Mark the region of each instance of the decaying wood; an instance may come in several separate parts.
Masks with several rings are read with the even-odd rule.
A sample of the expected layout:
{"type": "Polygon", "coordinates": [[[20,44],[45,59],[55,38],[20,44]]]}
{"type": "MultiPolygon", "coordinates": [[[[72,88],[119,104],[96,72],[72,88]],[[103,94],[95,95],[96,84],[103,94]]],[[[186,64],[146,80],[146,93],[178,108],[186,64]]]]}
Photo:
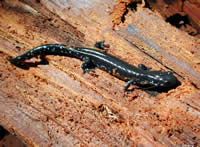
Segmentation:
{"type": "Polygon", "coordinates": [[[0,124],[12,133],[15,134],[26,143],[30,145],[39,145],[78,146],[82,145],[87,146],[100,146],[104,145],[111,146],[131,146],[146,145],[151,146],[194,145],[200,145],[200,114],[200,63],[199,40],[173,27],[167,23],[159,16],[147,8],[143,8],[138,11],[134,12],[129,11],[125,18],[125,22],[120,24],[112,31],[112,19],[110,19],[110,15],[113,10],[114,1],[109,0],[93,1],[70,0],[66,1],[62,0],[42,0],[38,1],[26,0],[8,0],[6,1],[1,1],[0,10],[0,118],[0,124]],[[181,86],[171,90],[167,93],[160,93],[155,97],[139,89],[136,89],[129,93],[124,93],[123,88],[125,83],[98,69],[95,69],[95,76],[88,74],[83,74],[80,66],[82,62],[78,60],[66,57],[56,56],[48,56],[49,65],[41,65],[25,70],[16,67],[7,61],[7,57],[19,55],[36,46],[48,43],[59,43],[66,44],[70,46],[92,46],[98,40],[105,40],[111,46],[108,52],[134,65],[141,63],[149,66],[155,70],[172,70],[181,82],[181,86]]]}
{"type": "Polygon", "coordinates": [[[199,35],[200,29],[200,22],[199,24],[200,16],[200,12],[199,14],[200,8],[200,1],[198,0],[180,0],[168,1],[164,0],[156,1],[147,0],[152,9],[156,10],[160,14],[162,15],[164,19],[169,20],[169,18],[173,19],[173,20],[180,29],[185,31],[191,34],[195,35],[199,35]]]}

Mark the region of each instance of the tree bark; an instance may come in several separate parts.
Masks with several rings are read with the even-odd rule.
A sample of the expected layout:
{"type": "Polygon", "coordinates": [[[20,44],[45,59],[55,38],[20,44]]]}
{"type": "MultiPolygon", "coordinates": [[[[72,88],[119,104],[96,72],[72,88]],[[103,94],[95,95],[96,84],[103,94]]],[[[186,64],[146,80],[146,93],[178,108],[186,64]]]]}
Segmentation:
{"type": "Polygon", "coordinates": [[[130,11],[126,14],[124,23],[120,23],[113,31],[112,24],[111,13],[115,4],[112,0],[92,0],[88,1],[74,0],[42,0],[38,1],[28,0],[9,0],[0,2],[0,120],[0,124],[10,132],[15,134],[27,144],[32,145],[47,146],[81,146],[146,146],[199,145],[200,135],[199,131],[200,121],[200,67],[199,50],[200,44],[199,40],[181,31],[167,23],[157,14],[146,8],[142,8],[135,12],[130,11]],[[95,41],[105,40],[110,46],[108,53],[118,57],[123,60],[136,66],[141,63],[150,67],[154,70],[172,70],[181,83],[180,86],[165,93],[160,93],[155,97],[140,89],[136,89],[129,93],[124,93],[123,89],[125,82],[118,79],[99,69],[95,69],[95,76],[87,73],[83,74],[81,67],[82,61],[68,57],[56,56],[48,56],[49,65],[39,65],[26,70],[16,67],[6,59],[10,56],[17,56],[35,47],[43,44],[54,43],[65,44],[69,46],[75,46],[92,47],[95,41]]]}

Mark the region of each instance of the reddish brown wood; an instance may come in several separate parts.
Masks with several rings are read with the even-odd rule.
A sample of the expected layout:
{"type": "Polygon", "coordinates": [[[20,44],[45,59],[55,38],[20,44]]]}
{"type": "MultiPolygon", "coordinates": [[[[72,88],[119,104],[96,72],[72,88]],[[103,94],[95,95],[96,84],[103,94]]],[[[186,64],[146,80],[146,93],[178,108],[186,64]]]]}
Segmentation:
{"type": "MultiPolygon", "coordinates": [[[[152,9],[158,12],[166,19],[170,17],[178,14],[181,16],[185,16],[188,18],[189,24],[187,21],[185,26],[184,24],[181,28],[183,30],[187,32],[196,35],[194,36],[199,36],[200,28],[200,22],[199,24],[200,17],[200,13],[199,15],[200,9],[200,1],[198,0],[179,0],[169,1],[161,0],[157,1],[151,0],[146,1],[148,2],[152,9]]],[[[175,18],[178,19],[180,18],[175,18]]],[[[179,22],[182,23],[184,22],[179,22]]],[[[176,21],[175,19],[174,21],[176,21]]]]}
{"type": "Polygon", "coordinates": [[[112,20],[110,15],[113,10],[114,1],[108,0],[97,1],[97,0],[88,1],[40,0],[40,2],[29,0],[10,0],[1,2],[0,15],[0,124],[28,144],[43,146],[49,145],[66,146],[137,146],[141,145],[154,146],[199,145],[200,134],[199,133],[200,120],[199,115],[200,110],[199,69],[199,40],[173,27],[156,14],[146,8],[142,8],[134,13],[130,11],[125,18],[125,22],[112,30],[112,20]],[[181,82],[181,86],[171,90],[167,93],[161,93],[154,97],[140,89],[136,89],[130,93],[126,94],[122,91],[125,83],[98,69],[95,69],[95,75],[83,74],[80,66],[82,62],[78,60],[66,57],[54,56],[48,56],[49,65],[41,65],[25,70],[16,67],[8,62],[6,58],[9,56],[15,56],[23,53],[36,46],[47,43],[63,43],[71,46],[92,46],[95,42],[104,39],[112,46],[107,52],[135,65],[142,63],[148,65],[154,70],[167,70],[170,68],[181,82]]]}

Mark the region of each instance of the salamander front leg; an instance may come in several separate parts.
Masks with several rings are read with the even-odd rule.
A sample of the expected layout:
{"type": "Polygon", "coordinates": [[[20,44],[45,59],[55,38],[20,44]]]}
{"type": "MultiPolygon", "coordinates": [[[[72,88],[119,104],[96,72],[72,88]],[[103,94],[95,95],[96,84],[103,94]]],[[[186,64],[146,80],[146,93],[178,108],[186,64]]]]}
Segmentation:
{"type": "Polygon", "coordinates": [[[148,70],[148,72],[151,68],[146,66],[143,64],[138,64],[138,68],[144,70],[148,70]]]}
{"type": "Polygon", "coordinates": [[[133,80],[129,80],[126,84],[124,88],[124,91],[128,91],[128,89],[132,83],[136,82],[136,79],[131,79],[133,80]]]}
{"type": "Polygon", "coordinates": [[[85,73],[89,71],[90,71],[95,68],[94,64],[92,62],[89,57],[84,57],[83,60],[83,65],[82,63],[81,67],[83,71],[83,73],[85,73]]]}

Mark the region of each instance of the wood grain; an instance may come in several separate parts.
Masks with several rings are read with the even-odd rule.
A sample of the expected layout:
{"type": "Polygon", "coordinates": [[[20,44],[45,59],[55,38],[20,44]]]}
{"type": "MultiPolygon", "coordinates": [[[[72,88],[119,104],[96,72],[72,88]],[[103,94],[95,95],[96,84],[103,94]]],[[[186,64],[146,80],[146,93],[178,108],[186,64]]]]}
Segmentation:
{"type": "Polygon", "coordinates": [[[109,17],[115,2],[110,0],[103,1],[92,0],[88,1],[56,0],[58,1],[48,0],[33,1],[31,0],[10,0],[1,2],[0,14],[0,123],[12,133],[15,134],[26,143],[30,145],[47,146],[126,146],[154,146],[199,145],[200,133],[200,120],[199,115],[200,109],[200,97],[199,46],[199,41],[185,33],[180,31],[166,23],[156,14],[145,8],[133,13],[130,11],[126,17],[125,23],[118,26],[116,30],[112,30],[112,21],[109,17]],[[31,68],[28,70],[23,70],[12,65],[7,61],[6,57],[19,55],[36,46],[48,43],[62,43],[72,46],[92,46],[97,41],[105,39],[111,46],[108,52],[134,65],[141,63],[149,66],[155,70],[172,70],[181,82],[181,86],[171,90],[167,93],[161,93],[154,97],[140,89],[136,89],[130,93],[124,93],[123,90],[125,83],[98,69],[95,69],[95,75],[83,74],[80,67],[82,62],[78,60],[66,57],[56,56],[47,56],[49,64],[31,68]]]}

